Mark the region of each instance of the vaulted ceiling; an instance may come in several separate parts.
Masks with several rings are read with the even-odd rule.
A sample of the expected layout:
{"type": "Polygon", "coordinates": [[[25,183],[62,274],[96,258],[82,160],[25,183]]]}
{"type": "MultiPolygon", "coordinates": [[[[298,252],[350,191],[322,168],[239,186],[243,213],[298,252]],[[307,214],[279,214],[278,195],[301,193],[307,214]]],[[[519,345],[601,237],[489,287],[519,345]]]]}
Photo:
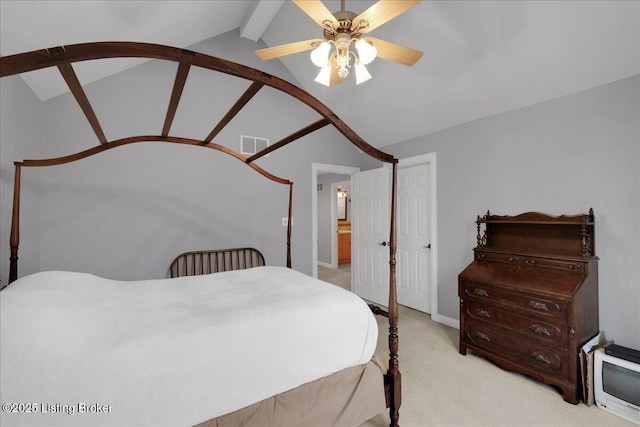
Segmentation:
{"type": "MultiPolygon", "coordinates": [[[[439,131],[455,125],[533,104],[618,80],[640,73],[640,1],[431,1],[427,0],[371,32],[372,36],[423,51],[425,55],[411,68],[378,58],[368,66],[372,79],[356,87],[352,77],[339,86],[328,88],[313,82],[318,70],[310,61],[308,53],[299,53],[279,59],[303,88],[326,104],[368,142],[378,147],[439,131]]],[[[68,44],[112,40],[140,41],[185,47],[237,28],[239,36],[256,41],[256,49],[321,37],[321,29],[292,2],[279,0],[243,1],[54,1],[0,0],[0,54],[5,55],[68,44]]],[[[23,78],[43,101],[68,90],[56,70],[43,70],[24,74],[23,78]]],[[[137,64],[139,60],[117,60],[98,64],[90,62],[75,66],[81,82],[86,84],[137,64]]],[[[346,0],[346,9],[358,14],[376,2],[369,0],[346,0]]],[[[340,10],[340,0],[322,1],[331,12],[340,10]]]]}

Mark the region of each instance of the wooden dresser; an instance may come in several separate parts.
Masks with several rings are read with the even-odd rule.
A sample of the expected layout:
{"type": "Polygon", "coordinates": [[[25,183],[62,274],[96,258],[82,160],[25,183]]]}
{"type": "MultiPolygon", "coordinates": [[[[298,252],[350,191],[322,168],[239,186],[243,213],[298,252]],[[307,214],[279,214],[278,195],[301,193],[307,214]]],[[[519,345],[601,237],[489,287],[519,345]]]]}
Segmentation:
{"type": "Polygon", "coordinates": [[[459,274],[460,322],[459,352],[464,355],[469,350],[492,361],[502,368],[522,373],[559,388],[567,402],[576,403],[581,399],[581,382],[578,357],[581,346],[599,332],[598,303],[598,272],[595,251],[594,215],[591,209],[588,214],[554,216],[533,212],[512,216],[485,215],[477,218],[477,246],[474,250],[474,261],[459,274]]]}

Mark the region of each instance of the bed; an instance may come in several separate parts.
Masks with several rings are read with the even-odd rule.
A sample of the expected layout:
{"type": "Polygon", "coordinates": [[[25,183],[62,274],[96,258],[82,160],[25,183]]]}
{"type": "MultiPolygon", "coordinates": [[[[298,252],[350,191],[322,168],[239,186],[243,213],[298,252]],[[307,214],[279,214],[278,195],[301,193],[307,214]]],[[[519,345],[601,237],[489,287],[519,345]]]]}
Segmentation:
{"type": "Polygon", "coordinates": [[[396,252],[396,227],[395,223],[397,159],[367,144],[325,105],[293,84],[252,68],[188,50],[152,44],[125,42],[103,42],[65,46],[0,57],[0,78],[49,67],[57,67],[87,119],[100,144],[80,152],[49,159],[16,161],[10,242],[10,285],[0,292],[2,307],[2,403],[16,404],[2,413],[2,425],[64,424],[69,425],[355,425],[388,408],[392,427],[398,425],[401,398],[401,380],[398,357],[398,316],[395,272],[396,252]],[[18,251],[20,240],[20,193],[22,168],[65,165],[120,146],[149,141],[198,146],[231,155],[267,178],[289,187],[286,268],[261,266],[212,274],[211,267],[195,276],[133,282],[118,282],[75,272],[43,272],[18,279],[18,251]],[[293,182],[273,175],[254,163],[260,158],[326,125],[332,125],[365,154],[392,165],[392,180],[389,249],[389,310],[368,305],[353,294],[291,270],[291,237],[293,182]],[[123,57],[158,59],[179,63],[162,131],[155,135],[139,135],[108,141],[72,66],[74,62],[123,57]],[[214,137],[264,85],[294,97],[323,117],[253,155],[242,155],[212,141],[214,137]],[[198,67],[246,79],[253,82],[207,137],[198,140],[169,134],[190,67],[198,67]],[[389,317],[389,363],[371,361],[378,331],[371,312],[389,317]],[[63,336],[63,346],[53,346],[63,336]]]}
{"type": "MultiPolygon", "coordinates": [[[[2,413],[2,425],[150,425],[195,425],[239,410],[271,397],[348,369],[365,365],[371,360],[377,343],[377,324],[367,305],[352,293],[284,267],[257,267],[247,269],[171,279],[130,282],[114,281],[83,273],[53,271],[38,273],[21,278],[3,291],[1,300],[2,402],[32,402],[69,405],[78,412],[70,418],[39,404],[35,413],[7,412],[2,413]],[[108,406],[107,412],[82,412],[81,404],[108,406]]],[[[365,388],[365,399],[352,399],[356,414],[338,419],[338,425],[358,425],[385,409],[381,370],[375,367],[379,384],[376,394],[365,388]]],[[[313,415],[307,415],[304,425],[315,425],[313,415]]],[[[332,405],[340,404],[325,393],[324,397],[332,405]]],[[[278,410],[270,416],[280,416],[278,410]]]]}

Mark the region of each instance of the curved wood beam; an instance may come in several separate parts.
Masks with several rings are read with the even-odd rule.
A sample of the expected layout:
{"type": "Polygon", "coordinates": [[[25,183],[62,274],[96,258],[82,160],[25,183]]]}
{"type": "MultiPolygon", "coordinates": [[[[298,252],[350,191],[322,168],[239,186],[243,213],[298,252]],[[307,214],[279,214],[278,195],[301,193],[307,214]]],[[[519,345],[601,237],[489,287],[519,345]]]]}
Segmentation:
{"type": "Polygon", "coordinates": [[[46,49],[8,56],[0,57],[0,77],[9,76],[39,69],[82,61],[99,59],[123,57],[132,57],[168,60],[191,66],[197,66],[261,83],[279,90],[292,96],[309,106],[331,122],[331,124],[356,146],[371,157],[386,163],[397,163],[397,159],[392,156],[377,149],[367,143],[326,106],[317,99],[298,87],[284,80],[250,67],[207,55],[173,47],[155,44],[130,42],[98,42],[92,43],[69,45],[59,48],[46,49]]]}
{"type": "MultiPolygon", "coordinates": [[[[209,148],[223,152],[239,160],[244,164],[247,157],[219,144],[213,143],[203,144],[201,140],[179,137],[169,136],[165,137],[158,135],[142,135],[124,138],[112,141],[107,144],[100,145],[74,154],[55,158],[36,160],[24,160],[18,164],[27,167],[42,167],[60,165],[72,162],[93,156],[113,148],[135,143],[144,142],[162,142],[196,146],[209,148]]],[[[291,181],[276,176],[271,174],[252,162],[249,166],[267,178],[275,182],[282,184],[291,185],[291,181]]]]}

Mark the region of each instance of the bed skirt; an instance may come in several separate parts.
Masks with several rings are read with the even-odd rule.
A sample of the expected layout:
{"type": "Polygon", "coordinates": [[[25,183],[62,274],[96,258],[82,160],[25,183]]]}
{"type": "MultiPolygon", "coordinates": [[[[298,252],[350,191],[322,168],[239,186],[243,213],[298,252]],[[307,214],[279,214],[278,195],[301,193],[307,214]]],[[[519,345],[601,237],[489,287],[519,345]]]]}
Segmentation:
{"type": "Polygon", "coordinates": [[[329,376],[303,385],[231,413],[200,423],[195,427],[229,427],[242,425],[248,427],[280,426],[284,427],[315,426],[339,426],[350,427],[357,426],[385,410],[386,408],[382,369],[377,363],[371,361],[365,364],[345,369],[329,376]]]}

